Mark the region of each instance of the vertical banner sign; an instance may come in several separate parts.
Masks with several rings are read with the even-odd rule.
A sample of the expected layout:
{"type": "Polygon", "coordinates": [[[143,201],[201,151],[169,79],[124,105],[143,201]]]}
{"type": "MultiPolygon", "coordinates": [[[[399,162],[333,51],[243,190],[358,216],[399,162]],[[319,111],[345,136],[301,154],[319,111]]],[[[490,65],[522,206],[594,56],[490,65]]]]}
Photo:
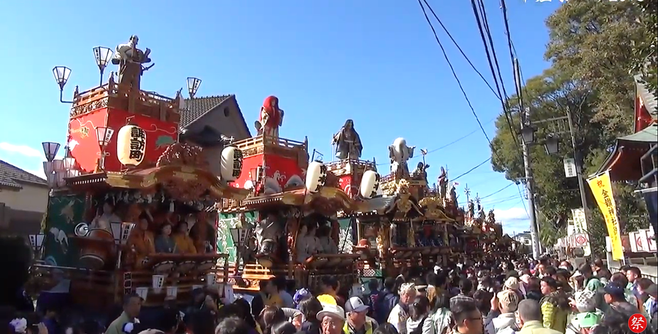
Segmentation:
{"type": "Polygon", "coordinates": [[[624,257],[619,224],[617,217],[616,206],[613,195],[609,171],[606,171],[605,173],[597,177],[589,179],[588,182],[591,189],[601,211],[605,219],[609,236],[611,241],[612,256],[614,260],[623,260],[624,257]]]}
{"type": "MultiPolygon", "coordinates": [[[[576,233],[583,233],[586,237],[588,229],[584,208],[579,208],[575,209],[572,209],[573,220],[574,222],[576,233]]],[[[591,245],[588,237],[587,242],[582,246],[586,257],[591,254],[591,245]]]]}
{"type": "Polygon", "coordinates": [[[575,160],[574,158],[564,158],[563,162],[565,173],[566,178],[572,178],[577,176],[575,160]]]}

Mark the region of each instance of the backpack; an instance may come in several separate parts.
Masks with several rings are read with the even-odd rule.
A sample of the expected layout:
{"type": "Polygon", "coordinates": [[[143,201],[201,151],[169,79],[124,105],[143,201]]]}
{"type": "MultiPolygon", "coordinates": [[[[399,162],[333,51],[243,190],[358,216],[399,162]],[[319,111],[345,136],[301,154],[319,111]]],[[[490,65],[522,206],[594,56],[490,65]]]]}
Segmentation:
{"type": "Polygon", "coordinates": [[[379,324],[386,323],[388,319],[389,314],[391,310],[397,303],[396,296],[392,292],[388,291],[381,291],[377,296],[376,301],[374,306],[375,314],[375,319],[379,324]]]}

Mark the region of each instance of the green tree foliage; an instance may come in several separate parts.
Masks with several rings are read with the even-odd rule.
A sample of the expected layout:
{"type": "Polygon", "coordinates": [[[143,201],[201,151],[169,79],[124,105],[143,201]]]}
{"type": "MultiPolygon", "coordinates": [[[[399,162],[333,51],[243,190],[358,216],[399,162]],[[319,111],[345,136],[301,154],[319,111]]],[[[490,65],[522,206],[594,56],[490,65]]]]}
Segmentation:
{"type": "Polygon", "coordinates": [[[658,48],[658,10],[656,1],[635,1],[634,3],[641,11],[639,22],[646,32],[645,38],[638,41],[634,44],[635,58],[633,70],[637,73],[641,73],[646,84],[650,91],[654,92],[658,92],[658,54],[656,48],[658,48]]]}
{"type": "MultiPolygon", "coordinates": [[[[595,172],[607,158],[616,138],[632,132],[634,101],[634,83],[632,74],[640,57],[632,45],[648,40],[647,24],[637,19],[644,13],[634,2],[568,1],[547,19],[550,37],[545,56],[553,65],[540,75],[527,80],[523,89],[524,105],[530,108],[537,143],[530,148],[530,156],[533,166],[535,191],[541,229],[540,236],[544,244],[552,244],[566,232],[566,226],[558,226],[554,224],[558,217],[569,217],[571,209],[582,207],[577,179],[564,177],[563,158],[575,156],[566,120],[549,122],[543,121],[571,115],[574,127],[576,151],[580,152],[585,176],[595,172]],[[560,150],[558,154],[548,156],[541,142],[551,133],[560,133],[560,150]]],[[[524,180],[523,162],[518,134],[520,121],[519,107],[511,113],[511,130],[505,116],[501,114],[496,123],[497,133],[492,142],[492,163],[494,171],[503,172],[508,180],[524,180]]],[[[633,185],[619,184],[614,188],[618,211],[625,229],[633,230],[642,225],[643,203],[632,193],[633,185]]],[[[590,225],[593,253],[598,254],[604,253],[606,228],[595,201],[586,185],[589,206],[591,210],[590,225]]],[[[518,96],[508,98],[509,106],[518,106],[518,96]]]]}
{"type": "Polygon", "coordinates": [[[552,61],[553,67],[590,87],[596,87],[599,100],[595,106],[596,112],[594,120],[603,122],[607,131],[614,134],[631,130],[633,120],[630,116],[633,108],[634,83],[630,75],[637,62],[637,56],[632,44],[646,41],[648,31],[638,20],[642,12],[634,1],[617,2],[605,1],[569,1],[554,12],[546,21],[550,38],[545,55],[546,59],[552,61]]]}

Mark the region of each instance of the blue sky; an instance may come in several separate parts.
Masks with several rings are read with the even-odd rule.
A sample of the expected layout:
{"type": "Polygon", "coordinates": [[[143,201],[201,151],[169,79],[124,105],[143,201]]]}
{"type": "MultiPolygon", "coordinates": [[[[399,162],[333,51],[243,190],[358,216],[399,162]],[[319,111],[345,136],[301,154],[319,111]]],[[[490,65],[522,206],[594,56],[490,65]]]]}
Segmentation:
{"type": "MultiPolygon", "coordinates": [[[[155,67],[145,74],[142,83],[144,89],[171,96],[184,85],[187,75],[203,79],[198,96],[235,93],[248,124],[253,124],[265,95],[277,95],[287,115],[280,136],[301,141],[307,134],[311,146],[324,154],[326,161],[331,157],[330,138],[348,118],[352,118],[364,144],[364,159],[377,158],[377,163],[387,163],[387,147],[396,137],[404,137],[410,145],[434,150],[470,133],[463,140],[427,155],[431,181],[435,180],[440,166],[446,166],[453,178],[475,166],[491,155],[488,145],[454,80],[416,1],[389,0],[281,1],[248,0],[198,1],[114,1],[108,2],[31,0],[0,3],[0,33],[6,50],[0,54],[1,73],[0,88],[0,159],[41,175],[41,141],[65,141],[69,106],[58,103],[58,89],[50,71],[54,65],[67,65],[73,72],[64,94],[69,98],[75,85],[84,90],[98,84],[98,73],[92,54],[92,47],[99,45],[113,48],[133,34],[140,36],[140,46],[151,48],[155,67]]],[[[539,74],[547,65],[542,55],[548,38],[544,19],[560,5],[560,1],[507,0],[512,37],[526,78],[539,74]]],[[[438,15],[480,71],[490,80],[488,67],[469,1],[429,1],[438,15]]],[[[500,104],[435,23],[453,64],[490,138],[496,134],[493,120],[500,112],[500,104]]],[[[506,233],[528,229],[527,217],[516,186],[512,186],[483,200],[486,209],[495,208],[499,218],[503,219],[506,233]]],[[[466,200],[462,190],[466,184],[483,198],[510,184],[487,163],[459,180],[460,201],[466,200]]],[[[508,92],[513,90],[511,69],[498,1],[486,1],[490,25],[508,92]]],[[[383,164],[379,171],[387,171],[388,165],[383,164]]]]}

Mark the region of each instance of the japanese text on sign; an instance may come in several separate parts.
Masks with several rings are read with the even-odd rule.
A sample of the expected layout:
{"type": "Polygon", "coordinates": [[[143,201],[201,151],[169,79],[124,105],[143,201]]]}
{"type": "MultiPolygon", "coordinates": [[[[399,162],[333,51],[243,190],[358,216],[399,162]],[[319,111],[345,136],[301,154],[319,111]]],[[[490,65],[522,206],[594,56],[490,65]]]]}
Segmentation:
{"type": "Polygon", "coordinates": [[[145,149],[146,141],[146,134],[144,130],[137,127],[132,127],[130,135],[130,151],[129,155],[130,159],[134,159],[140,161],[143,159],[145,149]]]}
{"type": "Polygon", "coordinates": [[[617,218],[616,205],[613,196],[609,172],[607,172],[597,177],[587,180],[600,209],[605,219],[607,228],[611,243],[612,253],[613,260],[621,260],[623,257],[623,250],[621,240],[619,223],[617,218]]]}

